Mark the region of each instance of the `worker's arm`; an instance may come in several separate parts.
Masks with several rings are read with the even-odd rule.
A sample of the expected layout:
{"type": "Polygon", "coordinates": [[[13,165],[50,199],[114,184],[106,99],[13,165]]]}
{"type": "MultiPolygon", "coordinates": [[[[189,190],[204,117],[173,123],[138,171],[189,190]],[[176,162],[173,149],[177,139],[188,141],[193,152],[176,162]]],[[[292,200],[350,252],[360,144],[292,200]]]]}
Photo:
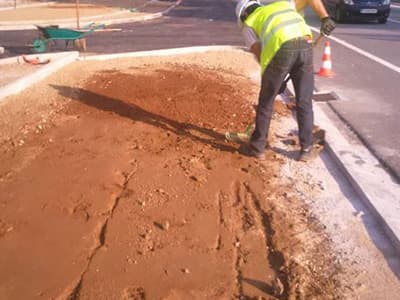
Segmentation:
{"type": "Polygon", "coordinates": [[[257,61],[260,62],[261,50],[261,43],[259,42],[257,42],[252,45],[251,45],[249,49],[251,53],[253,53],[257,61]]]}
{"type": "Polygon", "coordinates": [[[319,17],[321,19],[322,19],[329,16],[321,0],[295,0],[296,8],[297,11],[300,11],[304,9],[306,5],[309,5],[319,17]]]}
{"type": "Polygon", "coordinates": [[[242,29],[242,33],[244,37],[246,45],[251,53],[253,53],[255,57],[258,62],[260,61],[261,49],[261,45],[259,40],[256,34],[253,30],[252,28],[245,26],[242,29]]]}
{"type": "Polygon", "coordinates": [[[319,17],[321,21],[321,26],[320,31],[322,35],[329,36],[335,28],[336,26],[335,22],[330,18],[321,0],[295,0],[296,8],[297,12],[303,10],[306,5],[309,5],[319,17]]]}

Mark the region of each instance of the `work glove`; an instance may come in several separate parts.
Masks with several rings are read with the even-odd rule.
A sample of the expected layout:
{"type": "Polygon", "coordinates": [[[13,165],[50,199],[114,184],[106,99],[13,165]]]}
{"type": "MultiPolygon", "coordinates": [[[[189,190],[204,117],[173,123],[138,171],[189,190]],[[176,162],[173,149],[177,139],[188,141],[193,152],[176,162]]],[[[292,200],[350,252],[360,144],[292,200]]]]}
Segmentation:
{"type": "Polygon", "coordinates": [[[335,28],[336,26],[335,22],[329,17],[325,17],[321,19],[321,24],[320,33],[326,36],[329,36],[335,28]]]}

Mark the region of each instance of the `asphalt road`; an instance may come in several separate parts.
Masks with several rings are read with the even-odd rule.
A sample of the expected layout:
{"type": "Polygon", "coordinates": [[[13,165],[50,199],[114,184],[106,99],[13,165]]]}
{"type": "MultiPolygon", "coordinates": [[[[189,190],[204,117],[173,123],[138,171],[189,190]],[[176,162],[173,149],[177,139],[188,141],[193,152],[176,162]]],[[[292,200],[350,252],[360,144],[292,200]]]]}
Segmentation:
{"type": "MultiPolygon", "coordinates": [[[[400,60],[400,7],[397,3],[397,7],[393,7],[387,24],[361,23],[339,24],[334,33],[331,43],[333,71],[336,75],[332,78],[324,78],[316,76],[316,86],[318,90],[333,91],[339,96],[341,100],[330,102],[331,106],[340,116],[359,136],[369,148],[394,176],[400,182],[400,135],[397,130],[400,126],[399,116],[400,102],[397,98],[400,93],[400,76],[399,72],[400,60]]],[[[162,18],[151,21],[112,26],[123,30],[118,32],[100,32],[87,36],[88,52],[101,53],[112,53],[205,45],[244,45],[234,17],[234,3],[230,0],[185,0],[181,5],[162,18]]],[[[7,47],[11,55],[26,53],[30,50],[25,46],[38,34],[34,31],[10,31],[1,33],[1,43],[7,47]]],[[[322,62],[323,42],[315,50],[314,64],[317,72],[322,62]]],[[[310,25],[319,28],[319,20],[311,11],[306,10],[306,19],[310,25]]],[[[53,50],[64,49],[61,44],[53,50]]]]}
{"type": "MultiPolygon", "coordinates": [[[[123,30],[119,32],[99,32],[87,36],[88,51],[96,53],[114,53],[134,51],[163,49],[202,45],[243,45],[243,40],[237,27],[234,15],[234,3],[230,0],[185,0],[182,4],[172,11],[166,16],[155,20],[110,26],[110,28],[117,28],[123,30]]],[[[1,32],[0,42],[11,52],[9,55],[24,54],[30,51],[30,48],[25,46],[30,43],[37,35],[36,30],[27,30],[25,31],[6,31],[1,32]]],[[[57,51],[65,49],[63,42],[56,42],[59,44],[52,50],[57,51]]]]}

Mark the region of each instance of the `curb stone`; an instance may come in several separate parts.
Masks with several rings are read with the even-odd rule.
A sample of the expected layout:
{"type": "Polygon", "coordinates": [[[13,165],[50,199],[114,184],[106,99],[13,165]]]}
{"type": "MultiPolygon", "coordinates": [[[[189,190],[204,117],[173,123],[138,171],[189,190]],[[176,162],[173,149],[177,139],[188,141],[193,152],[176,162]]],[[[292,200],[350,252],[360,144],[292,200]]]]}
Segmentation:
{"type": "MultiPolygon", "coordinates": [[[[48,54],[34,55],[27,55],[27,58],[30,59],[38,57],[42,57],[44,59],[50,59],[51,61],[46,65],[42,66],[36,71],[15,81],[4,86],[0,88],[0,102],[7,97],[11,95],[16,94],[36,83],[68,64],[76,60],[79,56],[79,52],[75,51],[70,52],[65,52],[48,54]]],[[[22,60],[20,56],[18,57],[8,58],[4,60],[0,60],[0,65],[3,64],[18,63],[22,60]]]]}
{"type": "Polygon", "coordinates": [[[318,105],[314,105],[315,119],[317,123],[329,133],[326,138],[328,151],[346,176],[354,189],[359,195],[363,201],[379,222],[397,250],[400,254],[400,220],[398,216],[400,215],[400,186],[394,182],[394,181],[379,162],[364,145],[360,144],[355,145],[349,143],[336,127],[332,123],[318,105]]]}
{"type": "Polygon", "coordinates": [[[162,56],[175,55],[186,54],[199,53],[211,51],[219,51],[240,50],[243,48],[241,47],[225,45],[227,46],[220,45],[222,46],[198,46],[190,47],[174,48],[157,50],[143,51],[132,52],[112,54],[81,56],[77,59],[81,61],[99,60],[99,61],[112,59],[125,58],[139,57],[148,56],[146,57],[153,56],[162,56]]]}
{"type": "MultiPolygon", "coordinates": [[[[378,222],[396,250],[400,253],[400,213],[400,187],[375,157],[361,142],[356,144],[350,143],[328,117],[322,109],[320,104],[314,102],[313,108],[314,112],[314,123],[326,131],[325,147],[328,153],[344,175],[351,186],[378,222]]],[[[290,94],[294,96],[294,90],[291,84],[287,86],[290,94]]],[[[285,100],[288,101],[287,96],[285,100]]]]}

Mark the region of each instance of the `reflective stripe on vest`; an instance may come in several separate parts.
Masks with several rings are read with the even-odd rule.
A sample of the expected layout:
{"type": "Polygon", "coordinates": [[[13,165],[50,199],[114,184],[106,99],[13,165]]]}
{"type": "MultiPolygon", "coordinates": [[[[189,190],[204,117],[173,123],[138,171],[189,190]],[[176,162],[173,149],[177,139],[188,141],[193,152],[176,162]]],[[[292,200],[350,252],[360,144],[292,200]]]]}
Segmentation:
{"type": "Polygon", "coordinates": [[[282,44],[289,40],[307,35],[312,36],[311,30],[307,25],[301,15],[297,13],[287,1],[278,1],[258,8],[245,20],[245,24],[253,29],[257,35],[261,43],[261,52],[260,63],[262,73],[280,48],[282,44]]]}

